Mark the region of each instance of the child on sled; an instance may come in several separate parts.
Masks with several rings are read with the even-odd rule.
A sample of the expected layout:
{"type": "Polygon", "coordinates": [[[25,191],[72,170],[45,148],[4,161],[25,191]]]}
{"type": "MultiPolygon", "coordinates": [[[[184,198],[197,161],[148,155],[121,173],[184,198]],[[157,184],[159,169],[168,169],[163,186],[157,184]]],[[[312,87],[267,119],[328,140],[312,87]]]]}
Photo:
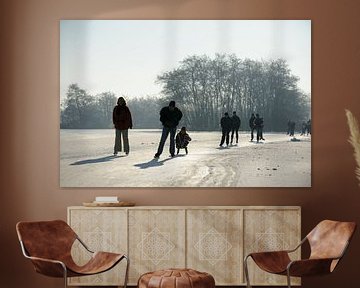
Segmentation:
{"type": "Polygon", "coordinates": [[[185,149],[186,154],[188,154],[188,150],[187,147],[191,139],[189,135],[186,130],[186,127],[182,127],[181,129],[176,136],[176,142],[177,154],[179,154],[180,149],[185,149]]]}

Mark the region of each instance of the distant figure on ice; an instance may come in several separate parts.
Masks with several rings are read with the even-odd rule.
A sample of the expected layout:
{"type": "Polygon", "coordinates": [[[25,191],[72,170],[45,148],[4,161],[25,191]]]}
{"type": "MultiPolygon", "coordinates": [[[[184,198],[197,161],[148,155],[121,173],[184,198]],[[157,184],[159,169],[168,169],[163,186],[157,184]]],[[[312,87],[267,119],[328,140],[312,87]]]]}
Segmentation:
{"type": "Polygon", "coordinates": [[[186,130],[186,127],[182,127],[180,131],[176,136],[176,142],[177,154],[179,154],[180,149],[185,149],[186,154],[188,154],[188,150],[187,147],[191,139],[189,135],[186,130]]]}
{"type": "Polygon", "coordinates": [[[249,120],[249,125],[251,132],[251,140],[249,141],[253,141],[254,135],[254,133],[253,133],[255,129],[255,116],[253,112],[249,120]]]}
{"type": "Polygon", "coordinates": [[[220,122],[222,130],[222,136],[221,141],[219,146],[222,147],[226,139],[226,144],[228,147],[229,143],[229,136],[230,132],[232,129],[232,121],[227,111],[224,115],[224,117],[222,117],[220,122]]]}
{"type": "Polygon", "coordinates": [[[287,124],[287,135],[290,135],[291,130],[291,126],[292,122],[290,119],[287,124]]]}
{"type": "Polygon", "coordinates": [[[295,132],[296,122],[295,121],[291,121],[290,126],[290,132],[289,136],[294,136],[295,132]]]}
{"type": "Polygon", "coordinates": [[[307,124],[304,120],[302,123],[301,129],[301,133],[300,136],[305,136],[307,128],[307,124]]]}
{"type": "Polygon", "coordinates": [[[264,123],[263,118],[258,115],[260,114],[256,114],[256,116],[254,122],[255,128],[257,132],[257,142],[259,142],[259,140],[266,140],[263,137],[263,131],[264,123]]]}
{"type": "Polygon", "coordinates": [[[307,135],[309,135],[310,134],[311,136],[311,119],[309,119],[307,123],[307,135]]]}
{"type": "Polygon", "coordinates": [[[116,131],[115,136],[114,155],[117,155],[117,153],[122,151],[122,145],[121,136],[123,139],[123,145],[124,151],[128,156],[130,148],[129,145],[128,132],[128,128],[132,129],[132,120],[131,113],[129,109],[126,105],[126,101],[123,97],[119,97],[116,105],[113,110],[113,123],[115,127],[116,131]]]}
{"type": "Polygon", "coordinates": [[[177,126],[183,115],[181,111],[175,105],[175,101],[170,101],[169,105],[161,109],[160,114],[160,120],[163,126],[161,138],[159,144],[158,149],[154,157],[155,158],[159,158],[163,151],[164,146],[167,138],[170,132],[170,147],[169,149],[171,157],[175,157],[175,137],[177,126]]]}
{"type": "Polygon", "coordinates": [[[234,132],[236,135],[236,143],[238,143],[238,133],[241,123],[241,122],[240,118],[236,115],[236,111],[233,111],[233,116],[231,118],[232,122],[231,139],[231,145],[233,142],[234,132]]]}

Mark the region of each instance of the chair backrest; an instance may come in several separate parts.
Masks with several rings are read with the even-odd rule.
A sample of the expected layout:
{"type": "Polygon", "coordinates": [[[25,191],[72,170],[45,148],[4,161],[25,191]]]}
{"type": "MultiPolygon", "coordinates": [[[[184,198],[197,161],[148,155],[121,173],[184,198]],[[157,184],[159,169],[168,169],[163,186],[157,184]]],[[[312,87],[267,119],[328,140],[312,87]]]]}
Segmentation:
{"type": "Polygon", "coordinates": [[[55,220],[53,221],[27,222],[21,222],[17,223],[16,228],[19,240],[23,243],[27,253],[31,256],[43,258],[60,260],[66,258],[70,255],[72,246],[77,236],[67,223],[61,220],[55,220]]]}
{"type": "MultiPolygon", "coordinates": [[[[336,258],[342,256],[346,249],[348,244],[349,243],[356,228],[356,223],[352,222],[342,222],[327,220],[322,221],[306,236],[308,240],[310,245],[311,251],[310,259],[317,258],[336,258]]],[[[336,263],[332,269],[332,270],[336,267],[337,262],[336,263]]]]}

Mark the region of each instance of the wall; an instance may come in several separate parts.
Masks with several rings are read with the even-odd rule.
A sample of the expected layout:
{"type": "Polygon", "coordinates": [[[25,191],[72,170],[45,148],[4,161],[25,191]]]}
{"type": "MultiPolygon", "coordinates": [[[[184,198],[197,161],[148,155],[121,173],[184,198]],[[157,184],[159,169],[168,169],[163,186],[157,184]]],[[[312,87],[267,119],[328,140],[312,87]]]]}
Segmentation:
{"type": "MultiPolygon", "coordinates": [[[[122,199],[134,201],[139,205],[302,205],[303,235],[319,221],[326,218],[344,220],[354,220],[360,223],[360,189],[354,175],[355,162],[352,156],[352,149],[347,140],[349,135],[343,108],[350,108],[360,119],[360,40],[359,34],[360,20],[358,14],[360,2],[347,0],[337,1],[298,0],[286,1],[266,0],[238,1],[204,0],[153,1],[121,0],[30,0],[26,1],[8,0],[0,3],[1,66],[1,103],[0,107],[1,147],[1,198],[2,216],[0,221],[1,241],[0,287],[62,287],[62,281],[34,274],[31,265],[22,258],[15,232],[16,221],[62,218],[66,220],[66,207],[90,200],[96,195],[119,195],[122,199]],[[312,172],[312,188],[308,189],[245,189],[96,189],[59,189],[59,19],[312,19],[312,111],[313,115],[312,172]]],[[[345,282],[349,288],[358,286],[356,282],[358,270],[357,260],[360,255],[359,235],[355,235],[349,251],[335,274],[322,278],[310,278],[303,281],[303,287],[342,287],[345,282]]]]}

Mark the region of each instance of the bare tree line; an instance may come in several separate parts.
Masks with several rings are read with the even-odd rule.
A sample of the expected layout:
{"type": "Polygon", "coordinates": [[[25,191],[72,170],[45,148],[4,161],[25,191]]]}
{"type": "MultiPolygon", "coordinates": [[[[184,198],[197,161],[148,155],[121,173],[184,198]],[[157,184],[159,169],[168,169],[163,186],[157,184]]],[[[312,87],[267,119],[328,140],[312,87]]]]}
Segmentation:
{"type": "MultiPolygon", "coordinates": [[[[305,121],[310,115],[310,97],[299,90],[297,86],[298,78],[292,75],[285,60],[281,59],[269,61],[258,61],[247,59],[242,60],[234,55],[217,54],[213,60],[207,56],[191,56],[181,61],[178,68],[158,76],[157,82],[163,85],[163,94],[168,100],[173,99],[183,108],[185,125],[194,130],[217,130],[219,126],[219,120],[225,112],[237,111],[243,122],[247,122],[252,113],[258,113],[265,119],[266,130],[279,131],[285,131],[287,122],[290,118],[296,121],[305,121]]],[[[248,129],[247,125],[242,127],[248,129]]]]}
{"type": "MultiPolygon", "coordinates": [[[[147,97],[130,99],[125,96],[133,116],[134,128],[160,128],[159,110],[171,100],[175,100],[178,106],[183,112],[184,116],[181,124],[192,130],[203,130],[210,131],[219,129],[219,121],[225,112],[237,111],[242,121],[242,129],[248,129],[247,121],[252,113],[258,113],[264,117],[266,131],[286,131],[289,118],[298,122],[307,120],[310,115],[310,97],[299,90],[297,84],[298,78],[292,75],[285,60],[281,59],[269,61],[258,61],[247,59],[240,59],[234,55],[218,54],[212,59],[206,55],[200,56],[190,56],[181,61],[177,68],[159,75],[156,81],[163,88],[161,97],[147,97]]],[[[106,92],[93,96],[76,84],[71,84],[68,88],[65,99],[61,106],[61,128],[79,129],[90,128],[112,128],[112,111],[118,96],[111,92],[106,92]]]]}
{"type": "MultiPolygon", "coordinates": [[[[116,104],[118,96],[111,92],[105,92],[94,96],[79,87],[78,84],[71,84],[68,88],[65,101],[63,103],[61,109],[61,116],[60,129],[106,129],[113,128],[112,117],[113,109],[116,104]]],[[[128,105],[133,115],[133,123],[135,128],[159,128],[160,124],[158,115],[160,107],[162,103],[157,97],[149,97],[129,99],[128,105]]]]}

